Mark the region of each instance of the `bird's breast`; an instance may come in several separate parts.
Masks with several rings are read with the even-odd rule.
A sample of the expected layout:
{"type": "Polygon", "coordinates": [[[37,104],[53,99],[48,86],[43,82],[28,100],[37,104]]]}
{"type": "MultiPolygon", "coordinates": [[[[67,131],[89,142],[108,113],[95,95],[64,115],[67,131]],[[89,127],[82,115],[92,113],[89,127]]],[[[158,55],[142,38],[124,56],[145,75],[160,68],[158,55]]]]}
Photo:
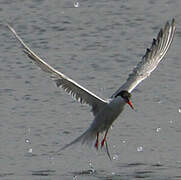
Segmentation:
{"type": "Polygon", "coordinates": [[[109,128],[116,119],[120,114],[123,111],[125,103],[122,98],[116,98],[112,100],[107,104],[102,111],[98,113],[93,122],[91,126],[95,131],[103,132],[104,131],[109,128]]]}

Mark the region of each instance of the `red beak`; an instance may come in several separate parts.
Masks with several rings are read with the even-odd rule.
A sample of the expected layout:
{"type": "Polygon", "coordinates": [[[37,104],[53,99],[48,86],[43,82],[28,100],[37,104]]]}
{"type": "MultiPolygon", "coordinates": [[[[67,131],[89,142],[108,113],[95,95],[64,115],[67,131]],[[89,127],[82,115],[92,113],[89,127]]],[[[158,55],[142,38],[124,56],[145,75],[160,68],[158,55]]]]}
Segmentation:
{"type": "Polygon", "coordinates": [[[128,103],[130,107],[134,110],[134,108],[132,102],[130,100],[126,103],[128,103]]]}

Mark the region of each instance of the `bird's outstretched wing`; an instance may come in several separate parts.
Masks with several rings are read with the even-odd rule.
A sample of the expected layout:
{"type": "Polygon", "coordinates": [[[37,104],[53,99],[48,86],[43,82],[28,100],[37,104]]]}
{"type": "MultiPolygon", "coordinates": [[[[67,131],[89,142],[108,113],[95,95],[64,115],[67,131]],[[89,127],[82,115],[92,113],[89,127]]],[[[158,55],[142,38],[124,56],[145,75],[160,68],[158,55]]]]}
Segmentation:
{"type": "Polygon", "coordinates": [[[80,85],[73,80],[62,73],[56,70],[44,61],[33,52],[23,41],[18,35],[12,27],[9,24],[7,25],[9,29],[14,35],[18,41],[19,41],[23,48],[24,53],[28,55],[28,57],[32,59],[42,70],[50,74],[51,78],[55,81],[57,86],[62,88],[68,93],[72,95],[72,97],[79,101],[80,103],[85,104],[92,106],[92,111],[94,115],[106,104],[107,104],[107,101],[99,97],[85,88],[80,85]]]}
{"type": "Polygon", "coordinates": [[[172,42],[174,35],[176,27],[175,26],[175,20],[173,19],[171,23],[167,22],[164,28],[160,30],[158,34],[156,39],[153,39],[152,45],[151,45],[150,49],[147,49],[145,54],[142,59],[133,70],[131,74],[129,75],[127,80],[112,96],[112,98],[116,96],[121,90],[127,90],[128,92],[132,92],[135,87],[142,81],[150,75],[153,70],[154,70],[165,55],[167,52],[172,42]]]}

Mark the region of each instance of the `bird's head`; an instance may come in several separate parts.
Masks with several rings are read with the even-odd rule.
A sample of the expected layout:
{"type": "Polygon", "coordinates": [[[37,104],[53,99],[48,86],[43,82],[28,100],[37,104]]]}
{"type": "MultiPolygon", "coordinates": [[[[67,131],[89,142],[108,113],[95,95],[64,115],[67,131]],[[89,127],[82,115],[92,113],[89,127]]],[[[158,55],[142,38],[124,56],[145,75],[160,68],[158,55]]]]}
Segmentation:
{"type": "Polygon", "coordinates": [[[117,96],[121,96],[126,103],[133,109],[134,109],[133,105],[130,99],[131,99],[131,93],[127,92],[129,91],[123,90],[122,91],[118,93],[115,97],[116,99],[117,96]]]}

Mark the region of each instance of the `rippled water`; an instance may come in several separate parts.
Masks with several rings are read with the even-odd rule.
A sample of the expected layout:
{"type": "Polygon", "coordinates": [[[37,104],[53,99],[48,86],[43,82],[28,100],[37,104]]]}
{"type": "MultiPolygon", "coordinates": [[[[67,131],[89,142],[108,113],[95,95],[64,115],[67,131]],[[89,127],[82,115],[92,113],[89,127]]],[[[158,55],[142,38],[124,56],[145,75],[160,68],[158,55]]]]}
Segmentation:
{"type": "Polygon", "coordinates": [[[45,180],[54,179],[75,180],[144,179],[164,180],[171,179],[181,179],[181,103],[180,83],[181,75],[180,51],[181,43],[181,18],[180,14],[181,0],[148,1],[140,0],[131,1],[127,0],[106,0],[96,1],[92,0],[82,1],[62,0],[42,1],[13,1],[1,0],[0,5],[1,29],[0,34],[1,42],[0,55],[0,125],[0,179],[41,179],[45,180]],[[171,48],[167,56],[150,78],[142,83],[135,91],[132,99],[137,111],[135,112],[127,108],[114,124],[108,138],[109,146],[113,160],[111,162],[104,152],[97,152],[93,149],[89,149],[79,146],[65,151],[58,155],[53,155],[53,152],[72,140],[83,132],[89,125],[93,118],[88,107],[78,103],[61,90],[56,88],[50,79],[25,57],[11,34],[4,25],[7,22],[11,23],[16,30],[30,47],[50,64],[100,96],[108,97],[124,82],[129,72],[136,64],[144,53],[146,48],[150,46],[152,39],[167,20],[171,20],[174,16],[176,18],[177,32],[171,48]]]}

